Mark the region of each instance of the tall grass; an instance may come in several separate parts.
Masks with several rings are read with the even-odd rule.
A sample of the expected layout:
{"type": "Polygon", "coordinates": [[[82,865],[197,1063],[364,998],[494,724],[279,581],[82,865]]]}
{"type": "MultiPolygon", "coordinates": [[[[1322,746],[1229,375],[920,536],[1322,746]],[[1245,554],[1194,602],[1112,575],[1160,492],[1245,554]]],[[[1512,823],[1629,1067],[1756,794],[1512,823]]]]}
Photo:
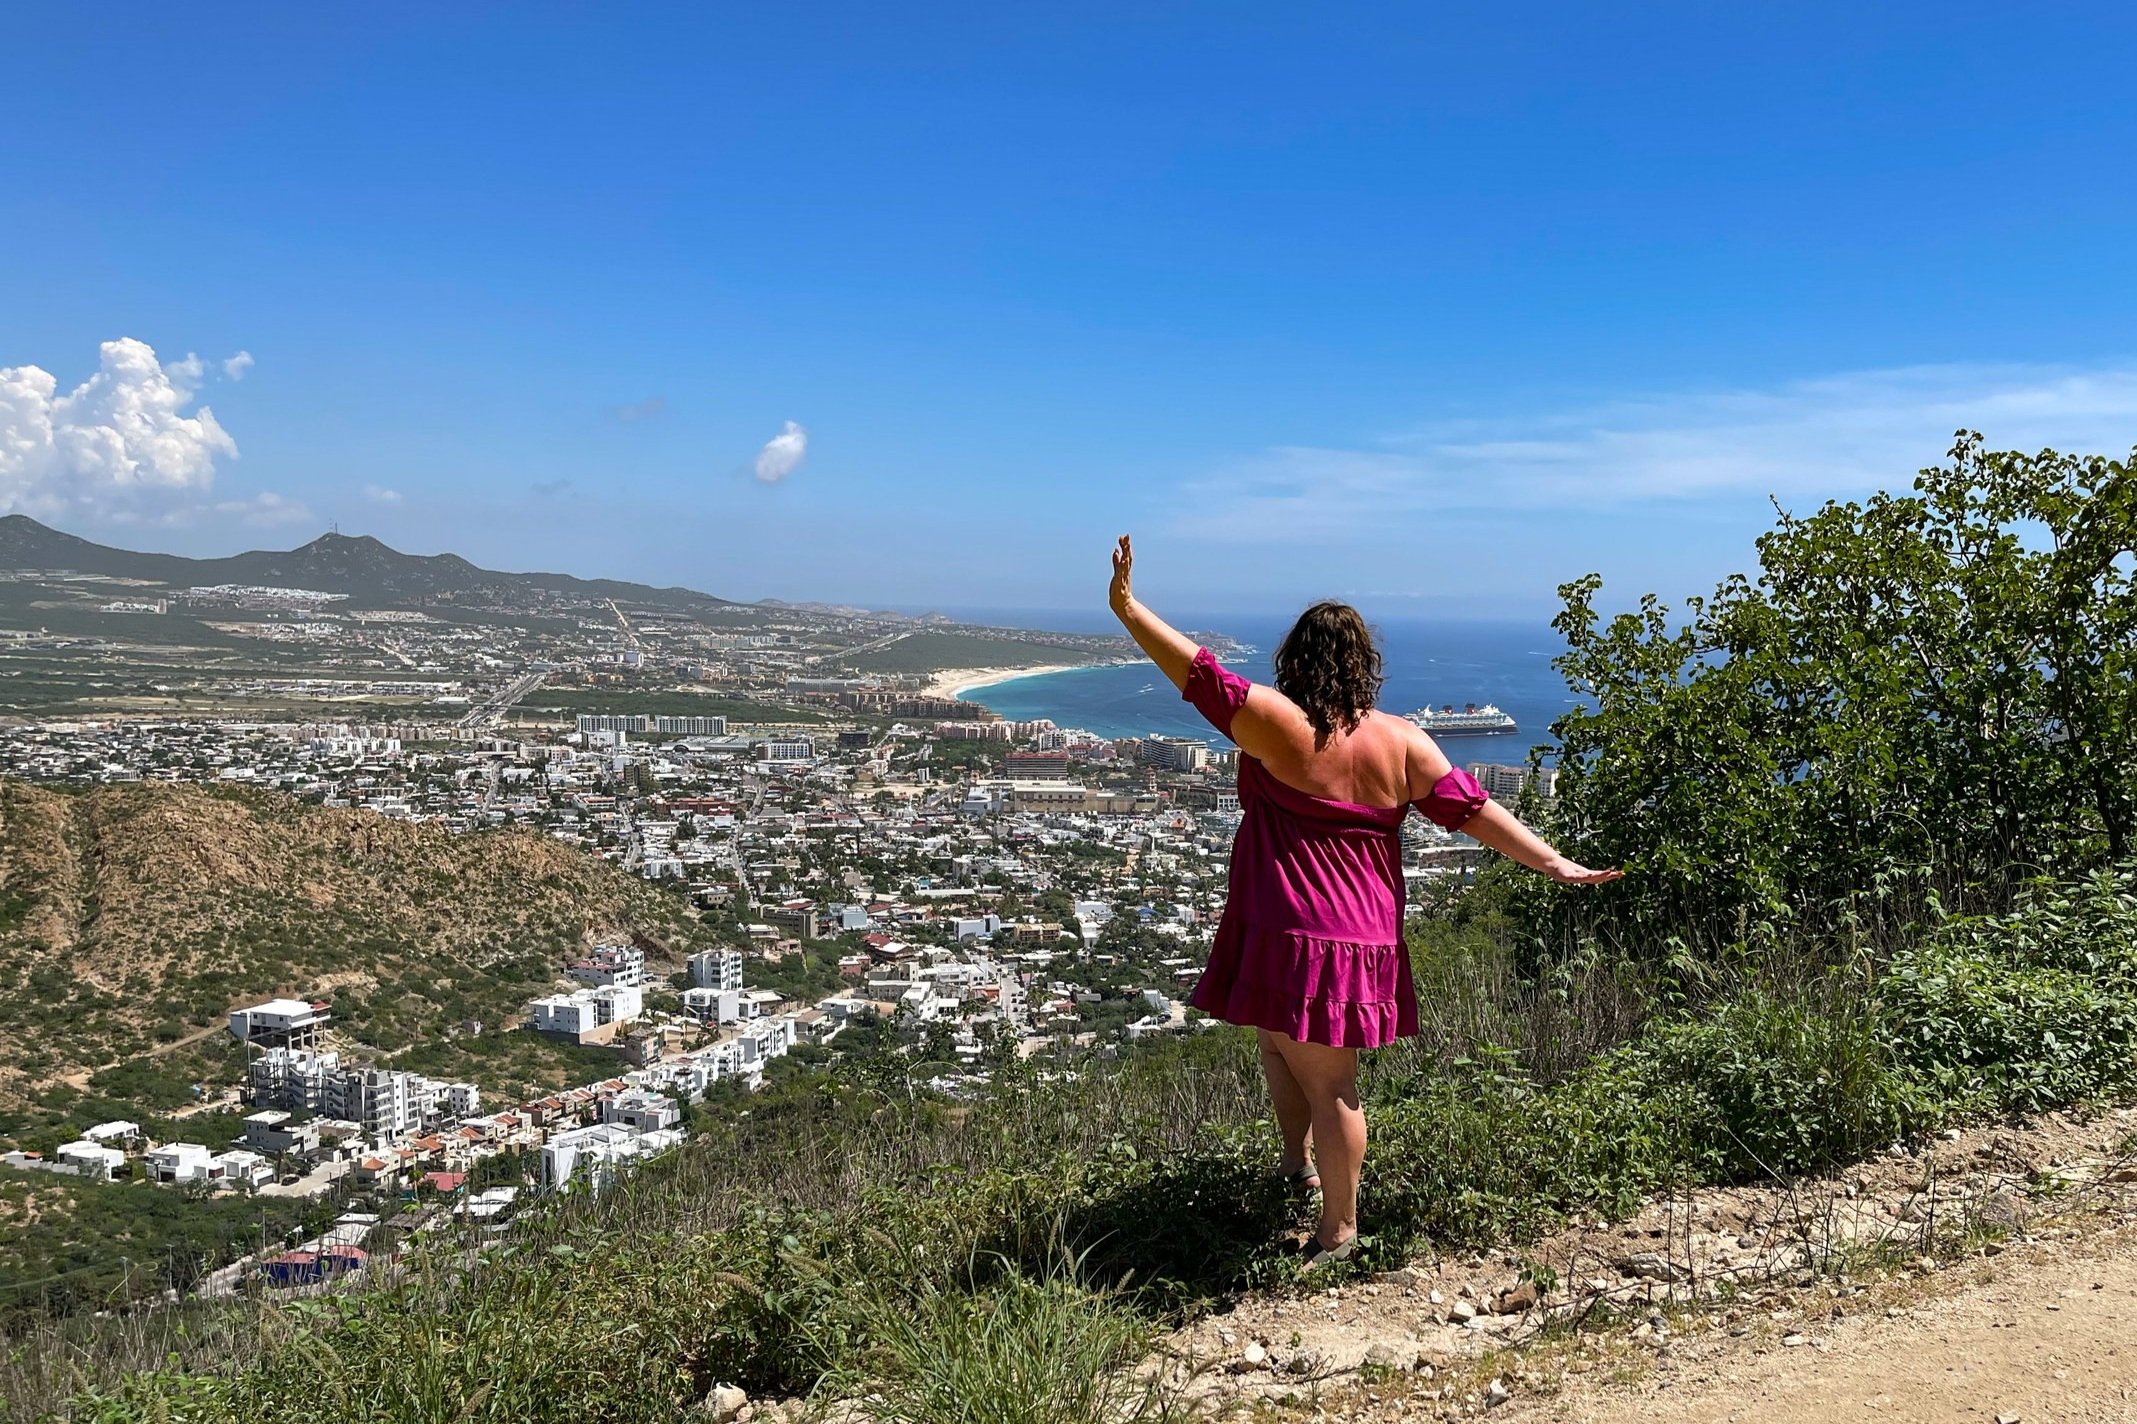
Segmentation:
{"type": "MultiPolygon", "coordinates": [[[[559,1202],[490,1251],[446,1239],[422,1248],[398,1274],[299,1305],[203,1304],[111,1321],[63,1322],[10,1348],[0,1382],[17,1414],[212,1424],[456,1419],[520,1423],[558,1418],[638,1424],[671,1418],[716,1382],[796,1395],[830,1381],[877,1394],[900,1418],[931,1419],[957,1391],[1039,1390],[1018,1406],[1070,1418],[1089,1401],[1064,1382],[1139,1330],[1248,1289],[1284,1287],[1296,1270],[1283,1233],[1303,1225],[1300,1205],[1268,1180],[1274,1142],[1249,1036],[1223,1030],[1125,1059],[1010,1070],[982,1102],[954,1107],[912,1095],[894,1074],[816,1085],[763,1102],[602,1198],[559,1202]]],[[[1488,927],[1421,943],[1417,967],[1427,1032],[1373,1062],[1366,1083],[1373,1134],[1361,1213],[1377,1244],[1364,1266],[1390,1264],[1421,1243],[1481,1244],[1538,1233],[1571,1212],[1626,1212],[1645,1194],[1687,1183],[1756,1180],[1810,1171],[1963,1113],[2036,1107],[2127,1091],[2137,1080],[2137,881],[2128,874],[2037,895],[2005,919],[1951,923],[1880,961],[1857,951],[1718,970],[1696,1004],[1611,966],[1566,968],[1546,980],[1517,977],[1488,927]]]]}
{"type": "Polygon", "coordinates": [[[1035,1277],[1012,1265],[975,1290],[950,1289],[929,1281],[915,1290],[889,1289],[856,1293],[872,1325],[870,1346],[827,1376],[820,1391],[858,1399],[867,1415],[883,1424],[1136,1424],[1185,1417],[1190,1411],[1179,1383],[1164,1369],[1135,1369],[1148,1355],[1153,1325],[1112,1293],[1084,1285],[1082,1263],[1064,1257],[1055,1268],[1035,1277]]]}

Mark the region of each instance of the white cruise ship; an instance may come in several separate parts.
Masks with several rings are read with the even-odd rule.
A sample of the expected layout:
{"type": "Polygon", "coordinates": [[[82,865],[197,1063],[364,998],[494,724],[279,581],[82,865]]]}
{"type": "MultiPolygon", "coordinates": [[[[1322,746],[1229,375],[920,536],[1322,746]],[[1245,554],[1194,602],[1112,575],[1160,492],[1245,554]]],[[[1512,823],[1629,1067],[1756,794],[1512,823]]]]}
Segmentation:
{"type": "Polygon", "coordinates": [[[1429,733],[1444,736],[1499,734],[1517,731],[1517,725],[1513,717],[1494,705],[1470,703],[1459,712],[1450,705],[1437,710],[1426,708],[1407,714],[1407,719],[1429,733]]]}

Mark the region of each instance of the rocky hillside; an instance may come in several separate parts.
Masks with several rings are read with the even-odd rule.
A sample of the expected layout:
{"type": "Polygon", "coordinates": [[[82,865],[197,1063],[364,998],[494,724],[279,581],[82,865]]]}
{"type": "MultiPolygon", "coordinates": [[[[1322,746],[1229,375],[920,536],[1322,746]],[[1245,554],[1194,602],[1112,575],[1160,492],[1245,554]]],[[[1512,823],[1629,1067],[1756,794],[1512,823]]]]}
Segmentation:
{"type": "Polygon", "coordinates": [[[469,1017],[490,1023],[554,980],[564,959],[594,933],[619,932],[678,949],[697,927],[682,902],[582,852],[535,833],[504,831],[454,835],[441,828],[392,822],[366,811],[320,809],[271,793],[155,784],[71,792],[0,780],[0,1101],[20,1101],[40,1084],[83,1080],[97,1069],[201,1043],[210,1046],[229,1007],[273,995],[330,997],[349,1039],[389,1051],[443,1035],[469,1017]]]}

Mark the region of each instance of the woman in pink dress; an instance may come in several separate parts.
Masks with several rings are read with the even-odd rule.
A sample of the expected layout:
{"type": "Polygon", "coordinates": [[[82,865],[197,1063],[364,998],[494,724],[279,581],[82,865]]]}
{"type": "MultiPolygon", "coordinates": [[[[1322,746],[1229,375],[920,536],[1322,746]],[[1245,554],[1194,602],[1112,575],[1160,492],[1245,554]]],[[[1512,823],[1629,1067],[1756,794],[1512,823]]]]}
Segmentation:
{"type": "Polygon", "coordinates": [[[1404,719],[1373,710],[1382,682],[1379,652],[1357,610],[1339,603],[1318,603],[1301,616],[1274,654],[1275,687],[1249,684],[1135,600],[1131,590],[1132,544],[1123,535],[1114,554],[1110,605],[1142,649],[1216,729],[1238,745],[1241,822],[1233,847],[1227,903],[1192,1004],[1216,1018],[1257,1029],[1263,1068],[1283,1140],[1282,1179],[1323,1196],[1308,1266],[1349,1258],[1357,1242],[1356,1202],[1367,1132],[1356,1086],[1358,1053],[1418,1032],[1417,1004],[1402,929],[1404,892],[1399,830],[1410,808],[1566,885],[1594,885],[1618,878],[1618,870],[1590,870],[1558,854],[1450,762],[1431,737],[1404,719]]]}

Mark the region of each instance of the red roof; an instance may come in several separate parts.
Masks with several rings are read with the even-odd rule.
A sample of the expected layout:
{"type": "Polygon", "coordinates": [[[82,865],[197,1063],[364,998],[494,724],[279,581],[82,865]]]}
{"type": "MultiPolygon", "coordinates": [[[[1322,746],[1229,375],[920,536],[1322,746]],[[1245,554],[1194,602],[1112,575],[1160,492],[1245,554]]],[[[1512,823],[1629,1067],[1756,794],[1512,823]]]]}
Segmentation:
{"type": "Polygon", "coordinates": [[[444,1171],[433,1171],[425,1174],[422,1181],[440,1192],[448,1193],[458,1190],[466,1183],[467,1173],[444,1171]]]}

